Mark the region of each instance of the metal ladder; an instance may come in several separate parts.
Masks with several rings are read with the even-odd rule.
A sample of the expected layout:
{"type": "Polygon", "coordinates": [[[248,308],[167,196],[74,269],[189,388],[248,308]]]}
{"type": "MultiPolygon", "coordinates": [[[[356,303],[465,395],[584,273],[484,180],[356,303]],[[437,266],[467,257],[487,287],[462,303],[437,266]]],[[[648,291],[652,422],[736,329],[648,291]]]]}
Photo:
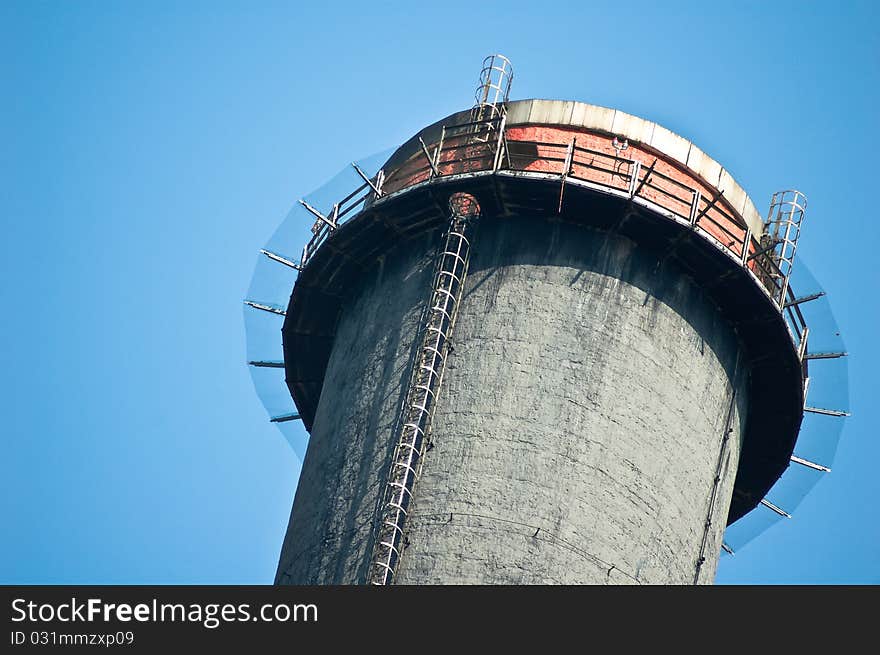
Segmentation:
{"type": "Polygon", "coordinates": [[[484,58],[479,84],[475,92],[475,103],[471,112],[471,122],[476,124],[472,130],[474,134],[471,141],[484,143],[488,142],[492,137],[493,128],[506,113],[505,106],[508,101],[513,77],[512,64],[508,58],[500,54],[494,54],[484,58]]]}
{"type": "Polygon", "coordinates": [[[449,202],[451,217],[442,248],[436,258],[431,300],[424,318],[420,348],[416,356],[401,419],[398,439],[391,461],[380,511],[380,519],[368,578],[372,585],[386,585],[391,583],[403,550],[405,521],[412,501],[414,484],[420,473],[422,461],[429,438],[432,418],[443,376],[450,338],[457,316],[469,263],[470,247],[466,234],[479,215],[479,205],[470,194],[454,193],[449,202]]]}
{"type": "Polygon", "coordinates": [[[769,253],[775,264],[776,271],[771,273],[771,277],[778,278],[776,302],[781,310],[788,299],[787,294],[801,227],[805,214],[807,203],[805,195],[797,190],[786,190],[773,193],[767,219],[764,225],[767,244],[776,244],[769,253]]]}

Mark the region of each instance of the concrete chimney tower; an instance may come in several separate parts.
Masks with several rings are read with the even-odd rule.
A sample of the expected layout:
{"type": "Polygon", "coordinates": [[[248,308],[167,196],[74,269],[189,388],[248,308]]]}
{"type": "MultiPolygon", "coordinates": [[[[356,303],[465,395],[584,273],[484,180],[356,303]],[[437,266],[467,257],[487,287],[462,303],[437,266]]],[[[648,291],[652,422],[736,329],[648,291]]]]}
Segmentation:
{"type": "Polygon", "coordinates": [[[726,527],[756,509],[786,515],[765,496],[791,463],[820,472],[828,467],[793,455],[805,408],[809,331],[789,282],[806,202],[798,191],[776,193],[766,220],[727,170],[691,142],[656,123],[609,108],[562,100],[508,100],[513,71],[505,56],[486,57],[473,106],[429,125],[395,150],[376,173],[352,166],[358,184],[325,207],[302,201],[315,226],[300,259],[264,249],[265,258],[297,272],[288,304],[278,307],[249,299],[249,309],[283,315],[283,361],[250,361],[254,367],[281,370],[297,411],[273,421],[301,420],[310,436],[276,575],[276,584],[701,584],[713,581],[726,527]]]}

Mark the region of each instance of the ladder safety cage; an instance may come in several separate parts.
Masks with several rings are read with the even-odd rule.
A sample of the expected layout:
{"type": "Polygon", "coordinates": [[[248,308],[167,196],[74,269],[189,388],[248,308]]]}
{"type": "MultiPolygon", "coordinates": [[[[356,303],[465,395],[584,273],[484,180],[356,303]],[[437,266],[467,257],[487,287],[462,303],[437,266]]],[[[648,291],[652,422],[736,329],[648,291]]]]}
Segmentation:
{"type": "Polygon", "coordinates": [[[513,78],[513,69],[510,60],[498,53],[485,57],[480,74],[479,84],[475,92],[475,102],[472,114],[475,118],[485,119],[498,117],[503,111],[503,107],[508,101],[513,78]]]}
{"type": "Polygon", "coordinates": [[[796,190],[791,189],[775,192],[772,197],[765,226],[765,236],[776,245],[771,252],[772,260],[776,265],[777,270],[774,274],[779,278],[777,301],[780,306],[784,305],[787,300],[787,291],[791,275],[801,227],[805,214],[807,202],[804,194],[796,190]]]}

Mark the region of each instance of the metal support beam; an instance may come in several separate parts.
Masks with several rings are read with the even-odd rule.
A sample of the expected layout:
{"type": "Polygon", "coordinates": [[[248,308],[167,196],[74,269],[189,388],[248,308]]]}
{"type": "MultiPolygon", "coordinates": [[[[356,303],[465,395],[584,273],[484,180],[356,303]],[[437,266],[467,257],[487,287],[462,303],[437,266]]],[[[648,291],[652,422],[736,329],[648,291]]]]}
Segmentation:
{"type": "MultiPolygon", "coordinates": [[[[637,185],[630,195],[631,198],[637,197],[642,188],[648,183],[658,160],[655,158],[651,165],[646,171],[642,179],[637,185]]],[[[637,162],[638,166],[635,174],[638,175],[638,169],[640,169],[640,162],[637,162]]]]}
{"type": "Polygon", "coordinates": [[[743,266],[746,266],[748,262],[748,253],[752,235],[751,228],[747,226],[746,232],[744,238],[741,256],[741,261],[743,266]]]}
{"type": "Polygon", "coordinates": [[[805,296],[800,297],[785,303],[783,308],[786,308],[794,306],[810,301],[817,299],[826,295],[827,294],[823,291],[805,296]]]}
{"type": "MultiPolygon", "coordinates": [[[[630,177],[628,181],[628,192],[630,200],[632,200],[635,194],[637,185],[639,180],[639,176],[641,169],[641,161],[634,161],[630,160],[630,177]]],[[[617,174],[618,166],[623,162],[616,162],[614,166],[615,173],[612,177],[617,174]]],[[[591,160],[591,165],[592,167],[593,160],[591,160]]]]}
{"type": "Polygon", "coordinates": [[[800,335],[798,350],[798,358],[803,363],[807,347],[809,332],[809,327],[805,325],[800,335]]]}
{"type": "Polygon", "coordinates": [[[792,516],[784,510],[765,499],[761,499],[761,504],[770,509],[781,516],[788,518],[792,518],[792,516]]]}
{"type": "Polygon", "coordinates": [[[501,163],[503,148],[506,148],[505,132],[506,126],[506,113],[505,113],[499,126],[499,133],[496,148],[495,156],[493,162],[493,166],[492,170],[495,171],[499,170],[501,163]]]}
{"type": "Polygon", "coordinates": [[[441,136],[436,149],[434,153],[434,160],[435,166],[439,166],[440,156],[444,144],[446,133],[446,126],[444,125],[441,131],[441,136]]]}
{"type": "Polygon", "coordinates": [[[557,214],[561,214],[562,203],[566,179],[572,172],[572,163],[574,151],[576,144],[576,136],[568,146],[561,176],[561,181],[559,199],[558,203],[557,214]]]}
{"type": "Polygon", "coordinates": [[[693,189],[693,196],[691,206],[689,213],[689,220],[692,227],[695,227],[697,222],[697,216],[700,202],[702,195],[699,189],[693,189]]]}
{"type": "Polygon", "coordinates": [[[338,212],[338,205],[334,205],[334,215],[333,220],[325,216],[320,212],[302,199],[298,200],[307,210],[332,229],[336,229],[335,216],[336,212],[338,212]]]}
{"type": "Polygon", "coordinates": [[[850,416],[850,413],[845,411],[828,409],[815,407],[805,406],[804,411],[818,414],[839,417],[846,417],[850,416]]]}
{"type": "Polygon", "coordinates": [[[279,307],[273,305],[269,305],[248,300],[244,300],[245,304],[259,310],[280,315],[282,316],[286,316],[286,311],[279,307]]]}
{"type": "Polygon", "coordinates": [[[296,270],[302,270],[302,266],[278,254],[265,249],[261,249],[261,253],[265,255],[270,259],[285,265],[296,270]]]}
{"type": "Polygon", "coordinates": [[[289,414],[273,417],[270,418],[270,422],[277,423],[287,422],[295,420],[301,420],[300,414],[296,413],[289,414]]]}
{"type": "Polygon", "coordinates": [[[833,359],[848,356],[848,352],[816,352],[814,353],[807,353],[804,358],[808,360],[821,359],[833,359]]]}
{"type": "Polygon", "coordinates": [[[379,192],[384,194],[383,187],[384,189],[385,173],[384,168],[380,169],[376,176],[376,187],[379,191],[379,192]]]}
{"type": "Polygon", "coordinates": [[[721,190],[714,195],[712,200],[699,212],[694,220],[694,223],[698,223],[701,218],[713,207],[714,207],[718,200],[720,200],[725,191],[721,190]]]}
{"type": "Polygon", "coordinates": [[[829,468],[824,466],[799,457],[792,455],[790,458],[791,461],[806,467],[816,470],[824,472],[829,472],[832,470],[829,468]]]}
{"type": "Polygon", "coordinates": [[[359,176],[363,179],[365,183],[369,185],[375,193],[378,198],[382,197],[382,193],[381,188],[374,184],[371,178],[366,175],[355,162],[352,162],[352,165],[359,176]]]}
{"type": "Polygon", "coordinates": [[[421,146],[423,152],[429,164],[432,171],[431,177],[437,177],[440,175],[439,171],[428,150],[427,147],[421,137],[420,135],[418,139],[421,146]]]}

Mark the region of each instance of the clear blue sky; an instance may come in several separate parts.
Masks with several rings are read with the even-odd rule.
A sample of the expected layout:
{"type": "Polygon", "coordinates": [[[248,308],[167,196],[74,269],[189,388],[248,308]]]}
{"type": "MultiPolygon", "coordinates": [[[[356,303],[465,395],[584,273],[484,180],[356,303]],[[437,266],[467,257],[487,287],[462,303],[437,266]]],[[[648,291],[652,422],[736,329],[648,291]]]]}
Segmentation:
{"type": "Polygon", "coordinates": [[[874,2],[683,2],[425,3],[65,2],[5,2],[0,5],[2,268],[2,525],[0,583],[270,583],[273,577],[300,465],[256,397],[246,365],[242,307],[257,253],[295,202],[355,158],[398,144],[428,123],[469,105],[482,56],[498,51],[512,58],[516,73],[512,96],[574,99],[614,107],[658,122],[692,140],[730,170],[763,212],[772,191],[796,186],[810,197],[800,252],[827,291],[848,346],[852,411],[831,473],[802,504],[794,519],[776,526],[719,567],[718,583],[880,583],[877,464],[878,276],[873,253],[880,239],[874,204],[878,184],[872,157],[880,148],[877,125],[880,12],[874,2]]]}

